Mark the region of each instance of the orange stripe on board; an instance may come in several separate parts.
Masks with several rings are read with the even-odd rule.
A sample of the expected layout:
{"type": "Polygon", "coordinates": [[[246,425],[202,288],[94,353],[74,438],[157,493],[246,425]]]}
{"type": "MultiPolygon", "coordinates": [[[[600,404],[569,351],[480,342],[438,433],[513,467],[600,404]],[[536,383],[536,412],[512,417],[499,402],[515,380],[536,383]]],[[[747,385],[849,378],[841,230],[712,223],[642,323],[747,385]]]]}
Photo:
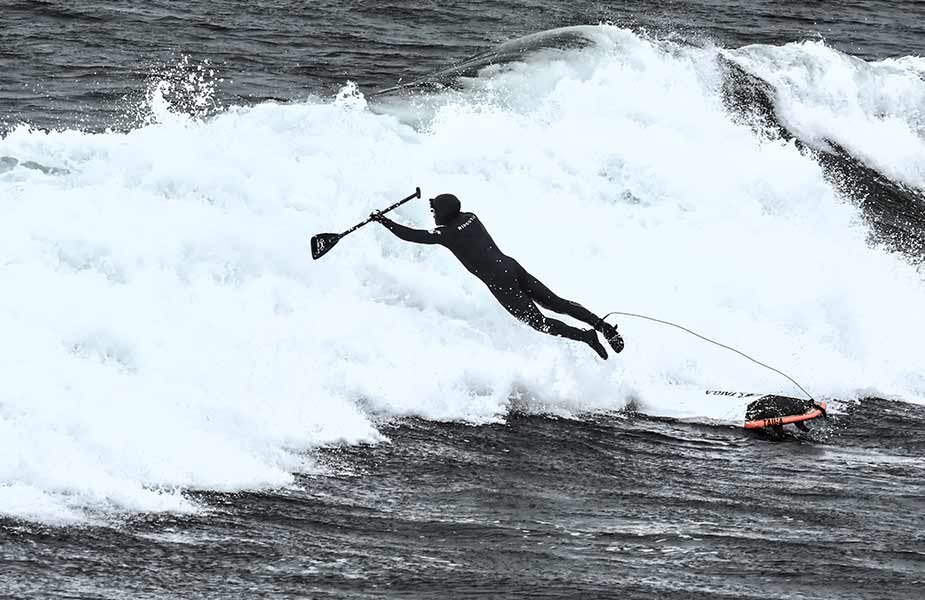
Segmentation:
{"type": "MultiPolygon", "coordinates": [[[[800,415],[795,415],[759,420],[745,422],[744,427],[747,429],[755,429],[787,424],[809,420],[821,416],[822,412],[818,407],[811,411],[800,415]]],[[[824,409],[827,407],[825,401],[818,404],[824,409]]]]}

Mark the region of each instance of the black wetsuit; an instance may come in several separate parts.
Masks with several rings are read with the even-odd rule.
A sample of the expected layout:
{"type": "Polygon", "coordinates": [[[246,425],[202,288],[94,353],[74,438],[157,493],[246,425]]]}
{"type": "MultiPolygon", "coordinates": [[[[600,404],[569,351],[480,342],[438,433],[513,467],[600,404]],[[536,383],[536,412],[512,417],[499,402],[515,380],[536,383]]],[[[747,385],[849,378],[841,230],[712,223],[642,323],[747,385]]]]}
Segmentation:
{"type": "Polygon", "coordinates": [[[542,332],[589,343],[589,332],[568,325],[558,320],[547,317],[537,308],[536,304],[555,312],[568,315],[595,328],[608,327],[600,318],[579,304],[559,297],[528,272],[514,259],[502,253],[478,218],[473,213],[457,212],[444,224],[430,231],[414,229],[400,225],[382,216],[377,219],[398,237],[406,241],[423,244],[439,244],[449,249],[470,272],[483,281],[494,296],[513,316],[542,332]]]}

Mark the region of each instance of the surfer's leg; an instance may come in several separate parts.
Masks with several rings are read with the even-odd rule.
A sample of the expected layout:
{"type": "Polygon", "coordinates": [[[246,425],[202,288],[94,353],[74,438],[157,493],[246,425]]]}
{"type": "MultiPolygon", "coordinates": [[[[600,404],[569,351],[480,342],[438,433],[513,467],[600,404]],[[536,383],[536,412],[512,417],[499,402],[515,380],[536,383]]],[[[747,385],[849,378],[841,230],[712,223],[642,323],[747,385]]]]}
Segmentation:
{"type": "Polygon", "coordinates": [[[597,339],[596,333],[593,329],[583,330],[570,326],[558,320],[549,318],[542,314],[532,300],[520,288],[516,280],[514,277],[488,282],[489,289],[501,305],[516,318],[526,323],[538,331],[552,335],[586,343],[592,347],[603,359],[607,359],[607,353],[597,339]]]}
{"type": "Polygon", "coordinates": [[[519,269],[518,282],[525,293],[539,305],[551,311],[567,315],[590,325],[601,332],[617,354],[624,348],[624,342],[614,326],[607,323],[602,319],[578,303],[560,297],[551,291],[548,287],[518,264],[519,269]]]}
{"type": "Polygon", "coordinates": [[[577,302],[563,299],[554,293],[539,280],[520,266],[518,280],[522,289],[531,299],[544,308],[557,313],[568,315],[593,327],[597,326],[602,320],[577,302]]]}

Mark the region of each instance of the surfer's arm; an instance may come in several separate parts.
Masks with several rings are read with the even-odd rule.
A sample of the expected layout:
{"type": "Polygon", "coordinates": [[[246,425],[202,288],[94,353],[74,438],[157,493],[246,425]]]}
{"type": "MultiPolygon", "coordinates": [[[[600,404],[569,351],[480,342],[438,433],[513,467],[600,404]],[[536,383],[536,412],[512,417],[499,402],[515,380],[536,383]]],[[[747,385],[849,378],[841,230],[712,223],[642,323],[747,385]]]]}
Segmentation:
{"type": "Polygon", "coordinates": [[[383,225],[396,236],[405,241],[422,244],[438,244],[441,240],[441,234],[439,229],[432,231],[415,229],[404,226],[397,223],[380,214],[373,218],[383,225]]]}

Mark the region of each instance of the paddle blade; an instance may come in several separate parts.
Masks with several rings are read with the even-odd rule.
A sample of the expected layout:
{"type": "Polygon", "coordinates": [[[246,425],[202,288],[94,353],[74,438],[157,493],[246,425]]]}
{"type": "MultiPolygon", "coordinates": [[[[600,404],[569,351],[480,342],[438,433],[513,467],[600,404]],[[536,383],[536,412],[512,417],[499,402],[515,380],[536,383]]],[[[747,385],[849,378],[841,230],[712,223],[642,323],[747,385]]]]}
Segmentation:
{"type": "Polygon", "coordinates": [[[328,252],[339,240],[342,236],[341,234],[327,233],[321,233],[312,237],[310,242],[312,257],[316,260],[328,252]]]}

